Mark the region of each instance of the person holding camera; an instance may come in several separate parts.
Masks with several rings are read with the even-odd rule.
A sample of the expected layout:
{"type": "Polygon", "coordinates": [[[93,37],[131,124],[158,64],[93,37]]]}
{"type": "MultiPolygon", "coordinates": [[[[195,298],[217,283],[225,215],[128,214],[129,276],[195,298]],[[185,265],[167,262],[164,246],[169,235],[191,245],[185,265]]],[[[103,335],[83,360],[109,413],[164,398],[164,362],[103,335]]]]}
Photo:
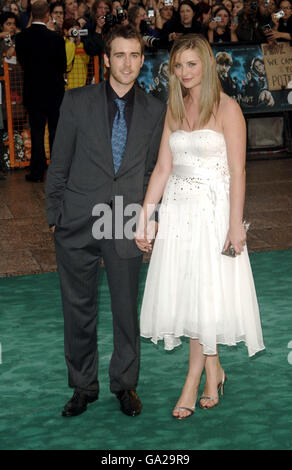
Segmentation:
{"type": "Polygon", "coordinates": [[[201,23],[196,20],[197,8],[191,0],[185,0],[180,3],[178,11],[179,17],[175,16],[170,20],[166,22],[163,28],[160,37],[162,43],[167,42],[169,50],[172,47],[174,40],[183,35],[192,33],[201,34],[202,32],[202,27],[201,23]]]}
{"type": "Polygon", "coordinates": [[[292,41],[292,2],[289,0],[282,0],[279,4],[280,11],[272,14],[272,18],[273,26],[271,32],[267,34],[268,40],[286,41],[292,41]]]}
{"type": "Polygon", "coordinates": [[[238,26],[236,32],[239,41],[243,41],[245,42],[249,41],[256,42],[266,42],[266,37],[258,19],[258,2],[253,0],[246,0],[242,9],[238,14],[238,26]]]}
{"type": "MultiPolygon", "coordinates": [[[[0,16],[0,29],[1,27],[0,35],[0,75],[3,76],[3,53],[9,60],[15,53],[15,35],[17,30],[18,22],[16,15],[13,13],[5,11],[0,16]]],[[[6,126],[4,123],[6,119],[6,108],[5,91],[5,87],[3,87],[2,98],[2,103],[0,103],[0,140],[1,138],[0,147],[0,179],[5,179],[6,168],[6,164],[4,160],[4,146],[2,145],[3,139],[3,133],[6,126]]],[[[13,65],[13,69],[16,67],[13,65]]]]}
{"type": "Polygon", "coordinates": [[[202,27],[202,33],[207,39],[208,37],[209,23],[210,23],[212,16],[212,9],[210,5],[204,2],[200,2],[197,8],[197,10],[196,19],[201,23],[202,27]]]}
{"type": "Polygon", "coordinates": [[[215,18],[212,18],[209,24],[208,39],[210,43],[227,42],[237,42],[238,38],[236,33],[237,25],[232,19],[230,11],[227,8],[219,6],[213,13],[215,18]]]}
{"type": "Polygon", "coordinates": [[[50,5],[50,15],[51,17],[50,28],[48,24],[46,26],[60,34],[62,34],[63,23],[64,19],[64,9],[63,2],[62,2],[58,0],[57,1],[51,2],[50,5]]]}
{"type": "Polygon", "coordinates": [[[63,24],[63,33],[65,41],[65,45],[67,61],[67,80],[66,89],[70,89],[80,87],[86,84],[88,65],[90,58],[85,52],[83,43],[80,37],[80,26],[77,20],[70,18],[65,20],[63,24]]]}
{"type": "Polygon", "coordinates": [[[65,89],[64,76],[67,65],[64,39],[57,33],[49,30],[46,26],[50,18],[49,6],[46,0],[38,0],[32,4],[32,25],[16,35],[16,52],[18,60],[23,69],[24,74],[23,91],[23,104],[27,108],[31,132],[31,151],[30,174],[26,175],[26,180],[30,182],[42,182],[47,165],[44,144],[45,127],[48,120],[50,151],[53,143],[59,116],[59,109],[63,99],[65,89]]]}
{"type": "Polygon", "coordinates": [[[88,35],[83,38],[83,42],[85,51],[89,56],[99,56],[103,53],[104,49],[104,43],[103,39],[104,31],[104,27],[106,23],[106,15],[111,14],[112,12],[112,4],[110,0],[95,0],[91,8],[90,13],[90,18],[83,28],[88,30],[88,35]]]}
{"type": "Polygon", "coordinates": [[[162,30],[163,27],[165,23],[173,18],[174,10],[173,5],[173,1],[171,0],[160,0],[158,3],[158,8],[159,16],[156,12],[156,18],[158,18],[158,20],[156,20],[156,26],[157,28],[162,30]]]}
{"type": "Polygon", "coordinates": [[[159,38],[159,32],[155,29],[155,18],[153,15],[149,17],[149,13],[151,10],[154,14],[154,9],[148,8],[148,17],[144,7],[140,6],[133,6],[128,11],[128,16],[129,24],[133,26],[141,35],[144,42],[144,46],[151,48],[155,48],[159,47],[160,43],[159,38]],[[151,25],[151,19],[154,21],[151,25]]]}

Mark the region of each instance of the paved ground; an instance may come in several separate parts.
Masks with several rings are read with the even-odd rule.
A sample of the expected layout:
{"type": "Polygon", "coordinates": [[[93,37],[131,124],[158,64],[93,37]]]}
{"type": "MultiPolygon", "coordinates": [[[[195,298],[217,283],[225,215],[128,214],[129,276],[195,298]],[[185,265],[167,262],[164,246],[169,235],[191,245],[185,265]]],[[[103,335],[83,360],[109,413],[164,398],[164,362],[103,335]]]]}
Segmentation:
{"type": "MultiPolygon", "coordinates": [[[[52,234],[49,232],[45,216],[45,199],[43,183],[29,183],[24,180],[25,170],[17,170],[9,173],[6,181],[0,181],[0,277],[56,271],[56,264],[52,234]]],[[[287,249],[292,247],[292,158],[279,158],[254,161],[250,159],[247,163],[247,182],[245,218],[252,223],[248,235],[248,247],[250,252],[287,249]]]]}

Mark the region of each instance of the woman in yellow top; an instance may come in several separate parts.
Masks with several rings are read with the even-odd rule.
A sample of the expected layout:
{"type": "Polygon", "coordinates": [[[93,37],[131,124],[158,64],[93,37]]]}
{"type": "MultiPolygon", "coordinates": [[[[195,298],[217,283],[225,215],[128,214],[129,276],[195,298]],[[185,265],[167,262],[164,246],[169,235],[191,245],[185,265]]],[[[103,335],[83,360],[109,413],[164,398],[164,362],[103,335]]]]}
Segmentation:
{"type": "Polygon", "coordinates": [[[85,52],[83,44],[80,39],[80,35],[74,36],[71,32],[75,30],[80,30],[80,24],[74,19],[70,18],[65,20],[63,24],[63,33],[65,41],[66,54],[67,58],[67,82],[66,89],[70,89],[80,87],[86,85],[87,73],[88,65],[90,58],[85,52]]]}

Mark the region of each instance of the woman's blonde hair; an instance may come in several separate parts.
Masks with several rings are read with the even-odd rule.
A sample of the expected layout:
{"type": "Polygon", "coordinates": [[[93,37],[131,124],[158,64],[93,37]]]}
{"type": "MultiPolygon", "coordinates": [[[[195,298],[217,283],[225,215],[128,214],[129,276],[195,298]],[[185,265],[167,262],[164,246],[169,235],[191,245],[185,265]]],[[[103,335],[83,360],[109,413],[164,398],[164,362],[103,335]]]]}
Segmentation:
{"type": "Polygon", "coordinates": [[[220,96],[221,86],[217,71],[215,58],[211,48],[207,40],[202,35],[194,34],[188,34],[176,40],[170,52],[169,67],[169,107],[174,119],[181,124],[186,115],[184,103],[184,98],[190,91],[182,85],[174,72],[174,68],[178,55],[187,50],[192,49],[197,53],[202,63],[202,78],[199,105],[199,129],[208,123],[213,113],[214,118],[220,102],[220,96]]]}

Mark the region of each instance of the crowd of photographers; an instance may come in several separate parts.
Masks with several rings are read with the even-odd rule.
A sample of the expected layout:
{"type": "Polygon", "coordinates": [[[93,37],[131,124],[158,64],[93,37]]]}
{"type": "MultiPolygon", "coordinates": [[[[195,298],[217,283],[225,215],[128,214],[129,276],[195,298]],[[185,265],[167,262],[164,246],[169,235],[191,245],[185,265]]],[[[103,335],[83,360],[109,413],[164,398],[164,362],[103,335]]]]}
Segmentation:
{"type": "MultiPolygon", "coordinates": [[[[46,27],[64,38],[64,42],[67,62],[67,89],[83,86],[87,79],[87,67],[91,56],[101,56],[103,52],[104,38],[109,29],[118,24],[132,24],[141,34],[144,40],[146,50],[170,49],[176,37],[190,33],[201,33],[212,43],[264,43],[275,44],[279,41],[292,41],[292,0],[90,0],[48,0],[50,15],[46,27]]],[[[0,0],[0,75],[3,75],[3,55],[12,60],[15,53],[15,37],[31,25],[33,4],[36,0],[0,0]]],[[[231,57],[223,51],[216,58],[221,81],[224,91],[232,96],[237,83],[228,76],[231,57]]],[[[2,86],[2,106],[0,103],[0,134],[2,135],[5,124],[5,90],[2,86]]],[[[163,80],[162,77],[152,90],[153,95],[159,88],[161,94],[163,80]]],[[[253,85],[252,80],[247,78],[246,86],[253,85]]],[[[17,73],[18,64],[14,64],[14,73],[17,73]]],[[[267,99],[272,100],[271,94],[267,99]]]]}
{"type": "MultiPolygon", "coordinates": [[[[151,49],[170,49],[176,37],[189,33],[200,33],[206,36],[210,43],[227,42],[267,42],[272,44],[278,41],[292,41],[292,0],[189,0],[63,0],[49,0],[51,17],[47,27],[56,31],[63,36],[66,42],[66,48],[69,68],[74,56],[74,47],[83,47],[86,54],[85,64],[89,56],[100,55],[103,51],[103,38],[107,31],[116,24],[133,24],[144,38],[145,46],[151,49]]],[[[31,4],[36,0],[0,0],[1,13],[0,18],[0,48],[1,52],[5,51],[9,58],[13,53],[14,37],[16,33],[31,25],[31,4]]]]}

